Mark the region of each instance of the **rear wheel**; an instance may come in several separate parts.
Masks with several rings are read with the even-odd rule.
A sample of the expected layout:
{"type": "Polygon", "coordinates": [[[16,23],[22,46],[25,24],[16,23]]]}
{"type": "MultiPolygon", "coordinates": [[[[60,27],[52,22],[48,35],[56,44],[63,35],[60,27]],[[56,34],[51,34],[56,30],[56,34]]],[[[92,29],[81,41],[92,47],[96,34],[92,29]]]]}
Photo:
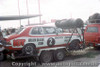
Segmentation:
{"type": "Polygon", "coordinates": [[[42,63],[48,63],[52,61],[53,60],[53,56],[51,51],[43,51],[40,56],[39,58],[42,63]]]}
{"type": "Polygon", "coordinates": [[[54,60],[57,61],[62,61],[65,57],[65,50],[63,49],[59,49],[61,50],[55,50],[54,53],[54,60]]]}
{"type": "Polygon", "coordinates": [[[76,40],[75,40],[71,42],[69,46],[69,49],[72,50],[76,50],[80,49],[80,41],[76,40]]]}

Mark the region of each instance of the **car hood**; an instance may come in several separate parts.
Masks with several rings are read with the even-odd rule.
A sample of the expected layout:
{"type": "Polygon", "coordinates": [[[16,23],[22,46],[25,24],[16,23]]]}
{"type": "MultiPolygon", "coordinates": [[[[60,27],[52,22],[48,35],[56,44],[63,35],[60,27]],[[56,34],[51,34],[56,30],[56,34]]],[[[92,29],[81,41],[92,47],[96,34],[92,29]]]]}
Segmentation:
{"type": "Polygon", "coordinates": [[[3,37],[8,40],[14,39],[19,36],[17,35],[19,34],[13,34],[3,37]]]}

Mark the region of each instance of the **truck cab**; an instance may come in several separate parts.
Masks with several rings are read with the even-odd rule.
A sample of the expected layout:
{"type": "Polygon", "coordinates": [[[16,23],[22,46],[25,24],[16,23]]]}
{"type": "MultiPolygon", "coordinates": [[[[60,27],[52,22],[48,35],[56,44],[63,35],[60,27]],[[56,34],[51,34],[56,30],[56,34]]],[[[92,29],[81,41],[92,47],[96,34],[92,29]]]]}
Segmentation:
{"type": "Polygon", "coordinates": [[[84,35],[85,41],[87,46],[100,47],[100,24],[91,24],[87,25],[87,26],[85,30],[84,35]]]}

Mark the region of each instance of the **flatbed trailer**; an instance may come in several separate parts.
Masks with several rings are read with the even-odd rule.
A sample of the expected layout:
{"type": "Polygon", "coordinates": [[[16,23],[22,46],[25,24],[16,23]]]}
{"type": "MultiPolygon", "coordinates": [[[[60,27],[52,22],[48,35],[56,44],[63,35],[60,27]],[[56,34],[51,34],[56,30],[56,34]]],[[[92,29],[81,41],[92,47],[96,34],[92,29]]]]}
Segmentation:
{"type": "MultiPolygon", "coordinates": [[[[3,54],[6,55],[10,55],[12,59],[22,58],[29,57],[35,57],[39,60],[38,61],[45,63],[52,62],[50,61],[56,60],[54,61],[59,61],[63,60],[65,56],[67,51],[77,50],[84,49],[85,47],[84,43],[82,42],[84,41],[83,38],[82,34],[79,34],[76,28],[76,26],[74,30],[73,31],[72,29],[72,33],[63,33],[60,27],[56,27],[49,24],[45,24],[47,25],[34,25],[23,27],[25,28],[20,28],[19,31],[14,34],[9,36],[5,38],[5,43],[2,47],[6,48],[5,49],[3,52],[3,54]],[[75,29],[77,33],[75,33],[73,32],[75,29]],[[4,53],[5,50],[6,53],[4,53]]],[[[65,30],[65,27],[64,28],[65,30]]]]}

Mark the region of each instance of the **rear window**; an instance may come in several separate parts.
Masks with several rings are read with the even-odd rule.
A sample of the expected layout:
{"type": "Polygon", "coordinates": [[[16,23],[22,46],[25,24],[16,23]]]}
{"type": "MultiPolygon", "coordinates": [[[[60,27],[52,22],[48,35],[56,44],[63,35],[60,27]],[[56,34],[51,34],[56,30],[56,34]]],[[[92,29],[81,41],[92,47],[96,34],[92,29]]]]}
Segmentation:
{"type": "Polygon", "coordinates": [[[87,32],[98,32],[98,27],[88,27],[87,30],[87,32]]]}

